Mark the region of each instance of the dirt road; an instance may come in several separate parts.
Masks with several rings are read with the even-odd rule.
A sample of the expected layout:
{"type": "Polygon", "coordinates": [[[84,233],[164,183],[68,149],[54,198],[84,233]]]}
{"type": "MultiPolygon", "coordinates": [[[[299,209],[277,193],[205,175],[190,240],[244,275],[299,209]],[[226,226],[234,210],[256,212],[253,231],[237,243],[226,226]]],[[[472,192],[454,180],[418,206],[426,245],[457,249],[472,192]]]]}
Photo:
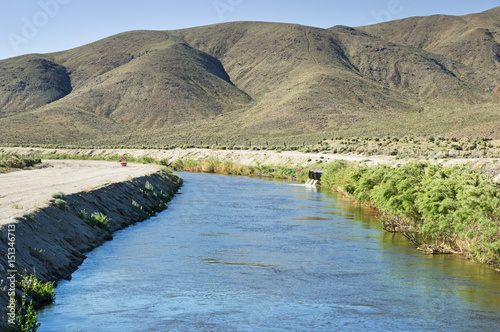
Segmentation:
{"type": "MultiPolygon", "coordinates": [[[[0,174],[0,225],[17,216],[24,215],[45,205],[49,202],[53,193],[61,191],[67,194],[71,194],[92,189],[104,184],[124,181],[128,178],[141,176],[156,170],[156,166],[137,164],[131,164],[127,167],[121,167],[119,163],[96,161],[53,160],[45,162],[54,166],[43,169],[24,171],[4,174],[0,174]]],[[[214,157],[247,165],[273,165],[296,166],[314,168],[317,162],[328,162],[338,159],[342,159],[354,161],[363,161],[368,165],[380,163],[392,164],[406,161],[398,161],[393,157],[369,157],[320,153],[302,153],[294,151],[285,151],[281,152],[269,151],[224,150],[214,151],[206,149],[144,150],[123,149],[119,150],[93,149],[71,150],[59,149],[55,150],[33,149],[50,153],[64,153],[90,156],[129,155],[138,158],[146,156],[158,160],[165,159],[171,162],[178,159],[203,159],[214,157]]],[[[500,167],[497,159],[461,159],[435,161],[446,165],[460,163],[466,164],[475,169],[491,169],[490,173],[496,181],[500,181],[500,167]]],[[[5,152],[15,152],[24,154],[34,151],[30,149],[16,148],[4,148],[5,152]]]]}
{"type": "Polygon", "coordinates": [[[96,188],[105,184],[125,181],[130,178],[139,177],[155,171],[159,167],[151,165],[131,164],[123,168],[119,163],[96,161],[58,160],[43,161],[51,166],[45,168],[0,174],[0,225],[9,222],[14,218],[25,214],[47,205],[52,195],[56,192],[61,191],[68,195],[96,188]]]}

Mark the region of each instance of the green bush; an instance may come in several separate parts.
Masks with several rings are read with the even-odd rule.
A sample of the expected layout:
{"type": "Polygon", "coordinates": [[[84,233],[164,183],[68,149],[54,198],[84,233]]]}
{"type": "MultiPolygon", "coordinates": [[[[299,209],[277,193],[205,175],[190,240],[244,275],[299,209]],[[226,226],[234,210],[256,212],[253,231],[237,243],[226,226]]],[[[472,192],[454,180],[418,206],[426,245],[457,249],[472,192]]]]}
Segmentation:
{"type": "Polygon", "coordinates": [[[21,280],[22,288],[25,294],[34,301],[39,304],[46,303],[52,303],[55,297],[54,282],[44,282],[40,281],[33,275],[28,276],[21,276],[21,280]]]}
{"type": "Polygon", "coordinates": [[[399,165],[393,169],[388,169],[384,177],[378,186],[374,187],[371,194],[372,202],[384,212],[394,216],[402,216],[408,219],[415,226],[421,219],[421,213],[416,209],[415,202],[417,196],[421,190],[423,174],[428,165],[423,162],[419,163],[399,165]]]}
{"type": "Polygon", "coordinates": [[[61,199],[55,199],[54,204],[55,205],[60,209],[62,210],[66,210],[67,206],[67,202],[65,200],[61,199]]]}
{"type": "Polygon", "coordinates": [[[78,213],[78,217],[83,220],[87,220],[88,218],[87,212],[84,210],[80,210],[78,213]]]}
{"type": "Polygon", "coordinates": [[[323,187],[328,188],[335,191],[339,188],[342,188],[349,183],[351,174],[355,169],[353,164],[348,162],[344,160],[336,160],[331,163],[327,164],[324,170],[324,174],[322,175],[321,182],[323,187]]]}
{"type": "Polygon", "coordinates": [[[26,297],[23,293],[21,305],[17,309],[16,316],[13,324],[10,323],[4,324],[0,328],[1,331],[10,332],[36,332],[41,324],[37,320],[37,313],[33,306],[32,301],[29,303],[27,303],[26,297]]]}
{"type": "Polygon", "coordinates": [[[66,197],[64,193],[62,192],[57,192],[53,194],[52,193],[52,198],[56,199],[60,199],[64,200],[66,197]]]}
{"type": "Polygon", "coordinates": [[[465,166],[444,167],[423,162],[413,162],[393,167],[380,165],[369,167],[362,167],[351,165],[344,161],[336,161],[326,166],[322,181],[322,186],[334,190],[341,190],[353,196],[356,201],[376,206],[387,217],[398,222],[397,228],[401,231],[422,234],[421,241],[430,240],[426,245],[438,251],[460,252],[482,262],[500,266],[500,189],[490,178],[472,171],[465,166]]]}
{"type": "Polygon", "coordinates": [[[373,189],[383,180],[384,174],[388,171],[388,167],[384,165],[379,165],[372,167],[359,167],[351,176],[354,180],[355,185],[355,189],[353,194],[355,199],[359,202],[364,203],[370,201],[370,195],[373,189]]]}
{"type": "Polygon", "coordinates": [[[145,185],[145,189],[152,192],[153,190],[154,192],[154,189],[153,185],[151,185],[149,181],[146,181],[145,185]]]}
{"type": "Polygon", "coordinates": [[[110,226],[109,223],[111,220],[105,215],[99,212],[94,212],[87,221],[88,223],[91,227],[96,227],[96,226],[104,230],[109,230],[110,226]]]}
{"type": "Polygon", "coordinates": [[[0,167],[0,171],[3,171],[1,169],[22,169],[36,165],[41,163],[41,159],[34,156],[35,155],[29,155],[25,156],[17,153],[0,153],[0,167]]]}

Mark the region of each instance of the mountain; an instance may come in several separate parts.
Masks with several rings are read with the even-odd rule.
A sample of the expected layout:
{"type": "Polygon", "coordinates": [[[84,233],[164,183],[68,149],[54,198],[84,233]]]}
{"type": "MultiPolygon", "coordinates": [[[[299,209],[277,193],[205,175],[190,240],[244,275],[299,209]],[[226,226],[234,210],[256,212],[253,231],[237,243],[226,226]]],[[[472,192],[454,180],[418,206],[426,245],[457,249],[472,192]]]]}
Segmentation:
{"type": "Polygon", "coordinates": [[[139,31],[127,32],[67,51],[49,54],[33,54],[0,61],[0,143],[59,143],[81,145],[127,145],[212,144],[216,142],[241,143],[275,141],[296,144],[315,141],[319,138],[354,135],[384,136],[389,135],[466,135],[500,137],[500,85],[498,78],[500,63],[499,31],[500,7],[486,12],[459,17],[445,16],[418,17],[356,28],[341,26],[323,29],[290,24],[255,22],[235,22],[174,31],[139,31]]]}
{"type": "Polygon", "coordinates": [[[479,14],[472,14],[458,17],[454,16],[438,15],[426,17],[416,17],[358,28],[363,31],[387,41],[410,45],[438,54],[476,69],[491,73],[497,76],[500,74],[500,6],[479,14]]]}

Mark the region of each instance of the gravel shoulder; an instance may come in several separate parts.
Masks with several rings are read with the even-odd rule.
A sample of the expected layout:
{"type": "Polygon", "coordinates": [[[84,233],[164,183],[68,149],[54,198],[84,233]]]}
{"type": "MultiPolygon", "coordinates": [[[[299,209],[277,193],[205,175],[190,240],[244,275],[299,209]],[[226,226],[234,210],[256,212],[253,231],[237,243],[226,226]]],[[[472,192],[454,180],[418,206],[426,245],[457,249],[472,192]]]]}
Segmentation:
{"type": "Polygon", "coordinates": [[[68,195],[97,188],[105,184],[122,182],[128,179],[143,176],[158,170],[158,166],[138,164],[130,164],[126,167],[122,167],[119,163],[95,161],[61,160],[44,161],[48,166],[42,169],[26,170],[8,173],[0,175],[0,226],[11,222],[16,218],[46,206],[49,202],[53,193],[61,191],[68,195]]]}

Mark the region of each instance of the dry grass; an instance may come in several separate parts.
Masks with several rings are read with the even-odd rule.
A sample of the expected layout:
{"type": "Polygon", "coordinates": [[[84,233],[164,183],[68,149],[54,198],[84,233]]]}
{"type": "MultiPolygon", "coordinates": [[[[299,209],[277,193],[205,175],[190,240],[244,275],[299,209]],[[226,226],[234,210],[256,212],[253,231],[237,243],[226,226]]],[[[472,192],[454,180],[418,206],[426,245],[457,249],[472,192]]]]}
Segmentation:
{"type": "Polygon", "coordinates": [[[285,144],[294,145],[311,144],[323,136],[416,136],[439,135],[500,137],[498,82],[490,60],[496,56],[496,49],[480,46],[476,49],[464,45],[481,45],[485,33],[469,33],[483,17],[489,30],[497,33],[500,17],[487,13],[457,23],[440,25],[430,19],[418,21],[418,33],[410,34],[411,19],[360,29],[341,27],[322,29],[289,24],[239,22],[175,31],[138,31],[125,33],[68,51],[45,55],[31,55],[0,61],[0,81],[7,82],[0,90],[0,143],[17,143],[96,145],[149,145],[162,146],[174,144],[196,145],[233,144],[244,145],[285,144]],[[431,34],[437,42],[424,44],[421,38],[431,34]],[[445,35],[450,29],[456,33],[445,35]],[[381,36],[375,37],[362,31],[381,36]]]}

